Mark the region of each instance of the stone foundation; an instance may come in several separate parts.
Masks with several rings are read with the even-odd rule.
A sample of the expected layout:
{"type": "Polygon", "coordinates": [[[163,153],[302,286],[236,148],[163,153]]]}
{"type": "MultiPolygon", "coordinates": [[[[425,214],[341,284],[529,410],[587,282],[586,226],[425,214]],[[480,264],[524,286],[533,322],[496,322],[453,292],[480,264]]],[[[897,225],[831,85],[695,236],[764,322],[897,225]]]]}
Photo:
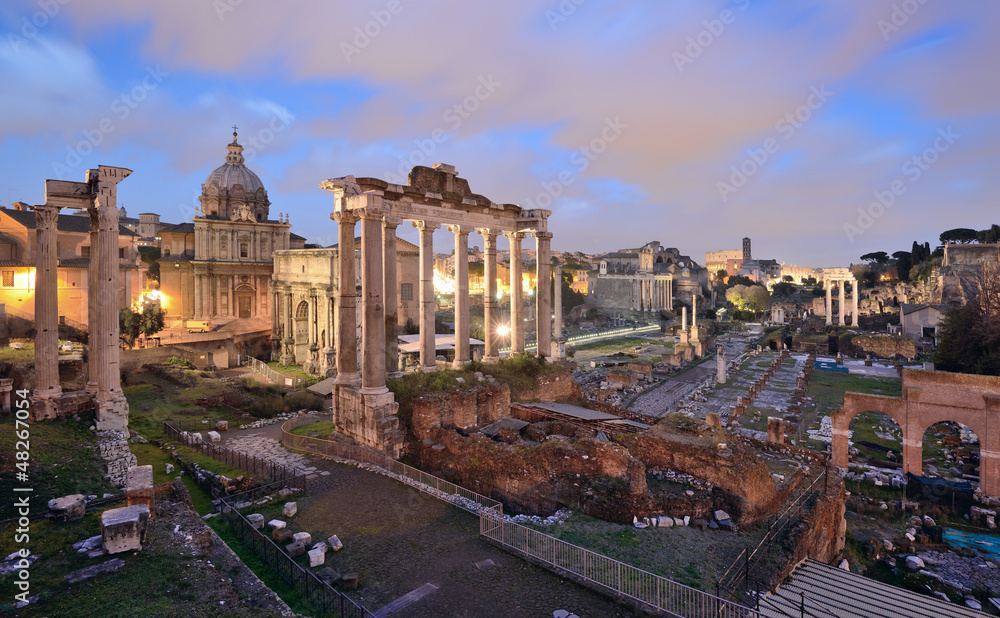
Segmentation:
{"type": "Polygon", "coordinates": [[[128,403],[123,394],[119,393],[115,398],[107,401],[96,401],[94,405],[96,409],[96,426],[99,431],[127,431],[129,410],[128,403]]]}
{"type": "Polygon", "coordinates": [[[31,403],[31,421],[46,420],[70,416],[91,411],[95,407],[94,395],[83,391],[76,391],[72,392],[64,392],[60,396],[46,399],[32,398],[31,403]]]}
{"type": "Polygon", "coordinates": [[[333,400],[333,421],[338,430],[356,441],[381,450],[395,459],[401,455],[404,447],[404,435],[397,416],[398,406],[391,392],[376,394],[366,394],[353,387],[339,385],[334,387],[333,400]]]}
{"type": "Polygon", "coordinates": [[[481,386],[473,390],[450,393],[437,393],[421,396],[413,401],[410,425],[413,433],[419,439],[431,438],[438,429],[455,429],[465,432],[472,431],[496,421],[510,414],[510,390],[505,384],[500,386],[481,386]]]}
{"type": "Polygon", "coordinates": [[[129,468],[137,465],[137,458],[130,452],[128,440],[129,435],[127,430],[123,431],[97,431],[98,453],[106,463],[108,476],[111,482],[119,487],[126,486],[129,468]]]}

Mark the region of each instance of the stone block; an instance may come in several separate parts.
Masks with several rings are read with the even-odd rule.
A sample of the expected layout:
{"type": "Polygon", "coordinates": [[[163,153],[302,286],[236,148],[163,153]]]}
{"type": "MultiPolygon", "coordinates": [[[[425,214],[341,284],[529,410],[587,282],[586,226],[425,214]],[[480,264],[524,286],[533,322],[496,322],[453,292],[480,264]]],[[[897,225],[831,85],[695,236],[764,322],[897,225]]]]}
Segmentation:
{"type": "Polygon", "coordinates": [[[82,518],[85,514],[86,502],[84,495],[80,494],[74,494],[50,500],[48,503],[48,507],[52,514],[52,519],[57,522],[70,521],[82,518]]]}
{"type": "Polygon", "coordinates": [[[341,577],[339,573],[330,567],[325,567],[316,572],[316,575],[320,580],[325,582],[330,585],[334,585],[340,581],[341,577]]]}
{"type": "Polygon", "coordinates": [[[306,532],[299,532],[293,534],[293,539],[306,545],[310,544],[312,541],[310,533],[306,532]]]}
{"type": "Polygon", "coordinates": [[[248,522],[256,529],[261,529],[264,524],[264,515],[257,513],[253,513],[247,516],[248,522]]]}
{"type": "Polygon", "coordinates": [[[357,589],[358,585],[359,578],[357,573],[351,573],[343,574],[342,583],[345,590],[350,590],[357,589]]]}
{"type": "Polygon", "coordinates": [[[291,517],[297,514],[297,502],[286,502],[283,508],[282,512],[283,516],[287,517],[291,517]]]}
{"type": "Polygon", "coordinates": [[[287,554],[292,558],[297,558],[305,553],[305,546],[300,542],[296,541],[287,545],[285,549],[287,554]]]}
{"type": "Polygon", "coordinates": [[[312,548],[312,550],[321,550],[324,554],[328,552],[329,548],[326,542],[320,541],[315,544],[312,548]]]}
{"type": "Polygon", "coordinates": [[[286,528],[279,528],[272,531],[272,537],[275,541],[282,542],[292,539],[292,532],[286,528]]]}
{"type": "Polygon", "coordinates": [[[716,510],[713,514],[715,520],[718,521],[726,520],[730,520],[731,518],[728,513],[722,510],[716,510]]]}
{"type": "Polygon", "coordinates": [[[145,465],[143,466],[133,466],[128,469],[126,487],[127,506],[132,506],[143,504],[147,506],[151,515],[154,513],[154,495],[153,472],[152,465],[145,465]]]}
{"type": "Polygon", "coordinates": [[[207,436],[210,442],[217,443],[221,441],[221,436],[218,432],[214,431],[208,431],[207,436]]]}
{"type": "Polygon", "coordinates": [[[175,468],[172,464],[168,463],[165,463],[165,473],[170,474],[174,472],[175,468]]]}
{"type": "Polygon", "coordinates": [[[224,431],[228,431],[229,427],[228,426],[228,421],[224,420],[220,420],[215,423],[215,430],[219,432],[224,431]]]}
{"type": "Polygon", "coordinates": [[[316,567],[325,564],[325,552],[319,549],[313,549],[308,551],[309,565],[311,567],[316,567]]]}
{"type": "Polygon", "coordinates": [[[142,504],[106,510],[101,517],[101,527],[102,547],[109,555],[134,550],[140,550],[145,538],[149,517],[149,510],[147,505],[142,504]]]}
{"type": "Polygon", "coordinates": [[[286,522],[279,520],[275,519],[268,522],[268,526],[272,528],[272,530],[280,529],[286,527],[286,522]]]}
{"type": "Polygon", "coordinates": [[[674,522],[673,518],[669,517],[660,517],[658,520],[658,527],[663,527],[670,528],[674,526],[674,522]]]}
{"type": "Polygon", "coordinates": [[[336,534],[327,539],[327,544],[330,549],[335,552],[339,551],[343,548],[343,544],[336,534]]]}

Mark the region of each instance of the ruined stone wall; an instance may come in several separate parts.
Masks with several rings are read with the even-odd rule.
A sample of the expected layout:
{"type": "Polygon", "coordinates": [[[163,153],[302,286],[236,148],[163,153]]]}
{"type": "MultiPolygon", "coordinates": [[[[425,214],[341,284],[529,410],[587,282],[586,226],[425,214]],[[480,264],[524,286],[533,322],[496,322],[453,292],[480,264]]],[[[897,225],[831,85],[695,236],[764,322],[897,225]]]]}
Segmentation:
{"type": "Polygon", "coordinates": [[[474,430],[510,415],[510,389],[505,385],[497,386],[480,386],[472,390],[449,393],[432,393],[419,397],[412,402],[412,412],[410,424],[413,435],[420,440],[433,437],[437,430],[457,430],[465,432],[474,430]]]}
{"type": "Polygon", "coordinates": [[[592,289],[587,302],[600,311],[608,312],[621,311],[629,312],[633,310],[634,302],[633,279],[629,277],[604,276],[592,277],[590,283],[592,289]]]}
{"type": "Polygon", "coordinates": [[[717,487],[740,498],[733,504],[738,510],[730,514],[747,524],[766,516],[778,493],[766,464],[734,438],[730,439],[728,452],[719,453],[713,444],[703,445],[685,444],[644,433],[627,436],[621,442],[635,457],[649,467],[667,468],[707,480],[717,487]]]}
{"type": "Polygon", "coordinates": [[[838,474],[832,473],[829,476],[830,487],[815,503],[804,519],[790,531],[789,536],[793,549],[789,559],[784,568],[777,572],[771,582],[772,586],[784,580],[799,562],[808,557],[829,564],[841,555],[845,546],[846,536],[846,521],[845,517],[847,493],[838,474]]]}
{"type": "Polygon", "coordinates": [[[551,402],[568,399],[582,399],[583,395],[581,386],[573,380],[571,369],[542,375],[535,378],[535,383],[533,387],[520,391],[516,395],[516,399],[524,401],[533,400],[551,402]]]}

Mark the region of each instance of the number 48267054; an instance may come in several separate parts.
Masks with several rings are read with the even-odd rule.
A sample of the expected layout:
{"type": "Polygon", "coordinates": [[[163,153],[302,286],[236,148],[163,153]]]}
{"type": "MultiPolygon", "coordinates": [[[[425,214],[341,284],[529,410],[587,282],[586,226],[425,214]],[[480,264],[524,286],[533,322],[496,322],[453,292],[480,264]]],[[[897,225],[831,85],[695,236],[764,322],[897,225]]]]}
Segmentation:
{"type": "Polygon", "coordinates": [[[30,457],[29,450],[29,439],[30,435],[28,419],[30,418],[30,413],[28,409],[30,402],[29,398],[30,391],[24,389],[16,391],[18,398],[16,403],[15,424],[15,434],[17,441],[15,446],[17,463],[15,465],[22,472],[27,472],[28,468],[28,461],[30,457]]]}

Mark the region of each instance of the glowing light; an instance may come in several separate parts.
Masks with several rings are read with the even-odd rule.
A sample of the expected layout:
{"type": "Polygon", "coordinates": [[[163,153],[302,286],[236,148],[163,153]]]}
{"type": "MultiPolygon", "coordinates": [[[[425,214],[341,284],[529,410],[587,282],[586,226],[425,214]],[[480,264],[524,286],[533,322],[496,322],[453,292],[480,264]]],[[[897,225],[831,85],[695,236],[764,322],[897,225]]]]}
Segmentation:
{"type": "Polygon", "coordinates": [[[435,292],[443,294],[454,294],[457,286],[454,277],[449,276],[435,269],[433,273],[433,283],[435,292]]]}
{"type": "Polygon", "coordinates": [[[506,325],[500,325],[496,330],[497,334],[501,336],[507,336],[510,332],[510,327],[506,325]]]}

